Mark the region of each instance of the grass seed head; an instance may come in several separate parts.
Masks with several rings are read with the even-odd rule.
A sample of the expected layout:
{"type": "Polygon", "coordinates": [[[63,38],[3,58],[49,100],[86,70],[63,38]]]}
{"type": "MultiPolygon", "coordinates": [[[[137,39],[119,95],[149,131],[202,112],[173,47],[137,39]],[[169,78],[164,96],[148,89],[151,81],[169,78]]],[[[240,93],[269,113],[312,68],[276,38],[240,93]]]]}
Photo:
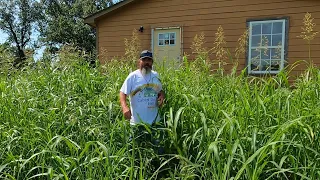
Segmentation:
{"type": "Polygon", "coordinates": [[[314,28],[316,27],[316,23],[312,22],[314,21],[314,19],[310,13],[306,13],[304,17],[303,22],[304,26],[300,28],[302,29],[301,35],[297,36],[303,39],[308,41],[309,42],[314,39],[314,38],[318,33],[318,31],[315,31],[314,28]]]}

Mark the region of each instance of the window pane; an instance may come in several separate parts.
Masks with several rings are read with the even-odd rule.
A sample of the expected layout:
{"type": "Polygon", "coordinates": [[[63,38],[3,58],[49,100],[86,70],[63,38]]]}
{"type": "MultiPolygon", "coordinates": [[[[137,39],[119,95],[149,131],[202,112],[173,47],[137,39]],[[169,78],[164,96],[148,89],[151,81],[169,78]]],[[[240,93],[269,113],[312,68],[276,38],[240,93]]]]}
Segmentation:
{"type": "Polygon", "coordinates": [[[251,70],[254,71],[259,71],[260,69],[260,59],[252,59],[251,62],[250,67],[251,65],[251,70]]]}
{"type": "Polygon", "coordinates": [[[282,44],[282,35],[273,35],[272,38],[272,46],[281,46],[282,44]]]}
{"type": "Polygon", "coordinates": [[[269,71],[270,69],[270,60],[262,60],[261,63],[261,70],[264,71],[269,71]]]}
{"type": "Polygon", "coordinates": [[[260,35],[258,36],[252,36],[252,41],[251,42],[252,44],[251,45],[252,47],[256,47],[260,46],[261,40],[261,36],[260,35]]]}
{"type": "Polygon", "coordinates": [[[253,71],[259,71],[260,63],[260,50],[252,49],[251,50],[251,64],[250,64],[252,72],[253,71]]]}
{"type": "Polygon", "coordinates": [[[270,49],[264,48],[263,48],[261,50],[261,59],[266,60],[266,59],[270,59],[270,49]]]}
{"type": "Polygon", "coordinates": [[[251,71],[259,71],[259,65],[251,64],[251,71]]]}
{"type": "Polygon", "coordinates": [[[285,26],[285,19],[281,20],[268,20],[261,22],[257,21],[253,21],[250,23],[251,27],[250,38],[250,48],[249,46],[250,55],[248,58],[248,66],[252,69],[249,69],[253,72],[260,73],[264,73],[264,71],[268,72],[269,71],[273,72],[281,70],[281,67],[283,67],[284,60],[282,59],[284,54],[282,53],[285,51],[283,45],[287,39],[283,40],[283,38],[287,32],[283,33],[285,26]]]}
{"type": "Polygon", "coordinates": [[[272,32],[273,34],[282,33],[282,30],[283,22],[274,22],[273,24],[273,28],[272,32]]]}
{"type": "Polygon", "coordinates": [[[281,61],[279,60],[271,60],[271,64],[270,68],[272,71],[276,71],[280,70],[280,65],[281,61]]]}
{"type": "Polygon", "coordinates": [[[165,39],[169,39],[169,34],[167,32],[165,35],[164,33],[165,39]]]}
{"type": "Polygon", "coordinates": [[[272,59],[276,60],[281,59],[281,47],[277,48],[272,48],[271,51],[271,59],[272,59]]]}
{"type": "Polygon", "coordinates": [[[164,34],[159,34],[159,39],[164,39],[164,34]]]}
{"type": "Polygon", "coordinates": [[[170,40],[170,45],[174,45],[175,44],[175,40],[173,39],[170,40]]]}
{"type": "Polygon", "coordinates": [[[262,26],[262,34],[271,34],[272,24],[273,23],[263,23],[262,26]]]}
{"type": "Polygon", "coordinates": [[[251,57],[252,61],[254,59],[260,59],[260,50],[258,49],[251,49],[251,57]]]}
{"type": "Polygon", "coordinates": [[[252,35],[257,35],[261,34],[261,24],[256,23],[252,25],[252,35]]]}
{"type": "Polygon", "coordinates": [[[159,45],[164,45],[164,40],[159,40],[159,45]]]}
{"type": "Polygon", "coordinates": [[[261,42],[261,46],[271,46],[271,35],[263,35],[262,38],[261,42]]]}
{"type": "Polygon", "coordinates": [[[170,33],[170,39],[175,39],[175,33],[170,33]]]}
{"type": "Polygon", "coordinates": [[[165,40],[165,45],[169,45],[169,40],[165,40]]]}

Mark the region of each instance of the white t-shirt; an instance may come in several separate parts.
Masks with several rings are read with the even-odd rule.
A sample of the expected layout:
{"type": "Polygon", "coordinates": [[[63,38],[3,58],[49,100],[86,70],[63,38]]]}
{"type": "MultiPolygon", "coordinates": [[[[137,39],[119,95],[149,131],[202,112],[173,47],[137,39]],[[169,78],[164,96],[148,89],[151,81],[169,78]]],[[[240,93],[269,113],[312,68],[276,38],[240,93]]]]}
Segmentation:
{"type": "Polygon", "coordinates": [[[159,76],[157,72],[153,71],[150,73],[143,76],[139,69],[130,73],[124,82],[120,90],[120,91],[129,96],[130,100],[130,107],[132,115],[131,117],[130,124],[134,125],[135,124],[143,122],[148,124],[152,124],[152,123],[160,120],[158,113],[158,104],[157,97],[158,99],[158,94],[162,89],[162,85],[159,79],[159,76]]]}

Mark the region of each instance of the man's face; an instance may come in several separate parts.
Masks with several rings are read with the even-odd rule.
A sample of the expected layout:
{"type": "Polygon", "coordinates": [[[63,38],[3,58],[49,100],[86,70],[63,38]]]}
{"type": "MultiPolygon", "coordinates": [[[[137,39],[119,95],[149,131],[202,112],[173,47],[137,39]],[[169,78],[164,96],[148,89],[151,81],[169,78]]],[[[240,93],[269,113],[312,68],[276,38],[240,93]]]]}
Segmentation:
{"type": "Polygon", "coordinates": [[[142,58],[144,59],[140,59],[140,69],[146,73],[144,74],[147,74],[151,72],[152,68],[153,60],[150,58],[142,58]]]}

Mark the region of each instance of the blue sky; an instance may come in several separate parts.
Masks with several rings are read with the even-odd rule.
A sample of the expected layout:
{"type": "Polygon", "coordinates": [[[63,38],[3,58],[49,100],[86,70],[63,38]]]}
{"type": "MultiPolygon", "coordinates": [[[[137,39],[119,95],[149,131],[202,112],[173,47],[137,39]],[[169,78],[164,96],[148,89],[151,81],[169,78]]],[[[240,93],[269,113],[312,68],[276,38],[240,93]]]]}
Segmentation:
{"type": "Polygon", "coordinates": [[[0,30],[0,43],[4,43],[7,37],[8,36],[4,33],[2,33],[4,32],[0,30]]]}
{"type": "MultiPolygon", "coordinates": [[[[39,60],[40,57],[41,59],[44,49],[46,48],[44,47],[41,48],[36,50],[35,54],[34,56],[35,60],[39,60]]],[[[0,43],[4,43],[8,37],[7,33],[6,35],[1,29],[0,32],[0,43]]],[[[33,33],[32,38],[31,36],[32,41],[38,40],[37,39],[37,33],[33,33]]]]}

